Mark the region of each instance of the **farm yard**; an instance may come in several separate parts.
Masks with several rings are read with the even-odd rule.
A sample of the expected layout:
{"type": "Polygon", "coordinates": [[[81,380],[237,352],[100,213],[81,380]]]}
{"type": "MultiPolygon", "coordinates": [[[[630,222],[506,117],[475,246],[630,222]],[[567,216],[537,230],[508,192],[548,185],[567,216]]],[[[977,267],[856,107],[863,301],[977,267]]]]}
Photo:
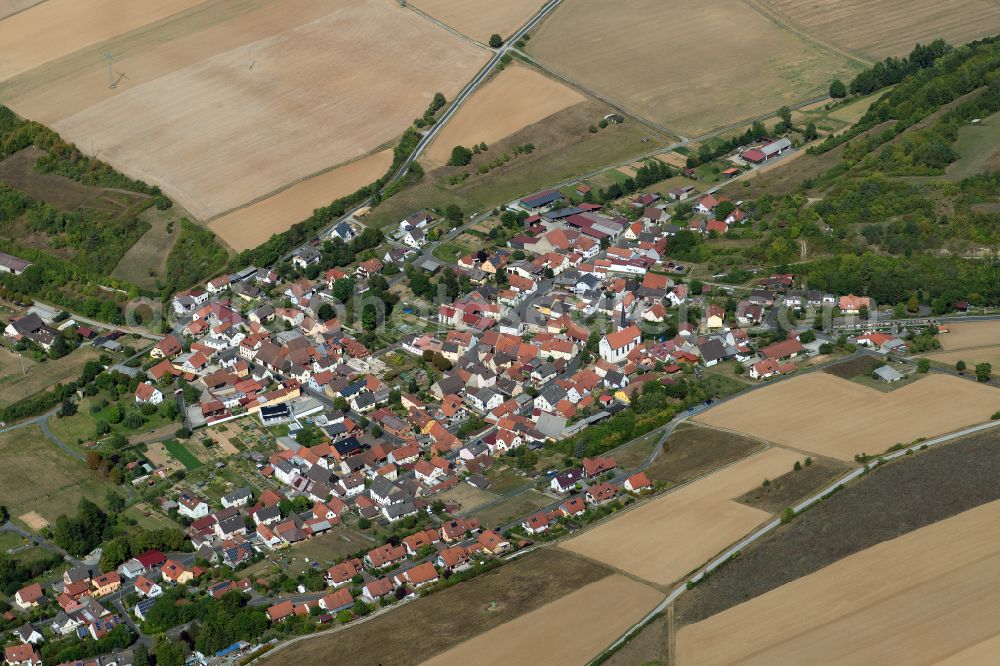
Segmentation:
{"type": "Polygon", "coordinates": [[[771,517],[770,513],[735,502],[734,498],[769,479],[788,472],[802,456],[787,450],[771,448],[643,505],[561,544],[561,548],[621,569],[630,574],[657,584],[666,585],[680,579],[734,541],[771,517]]]}
{"type": "Polygon", "coordinates": [[[478,90],[462,107],[437,136],[425,155],[429,167],[444,166],[456,145],[471,146],[483,143],[490,145],[520,130],[572,105],[585,101],[584,95],[524,65],[514,65],[506,68],[478,90]]]}
{"type": "Polygon", "coordinates": [[[1000,502],[993,502],[854,554],[819,571],[679,631],[677,638],[677,664],[723,664],[828,663],[839,660],[861,663],[966,663],[999,639],[995,618],[1000,609],[1000,543],[996,531],[982,528],[1000,521],[1000,502]]]}
{"type": "Polygon", "coordinates": [[[754,0],[754,4],[813,38],[874,61],[890,55],[898,56],[907,55],[917,42],[925,43],[941,38],[955,45],[997,33],[1000,29],[1000,6],[988,0],[955,0],[945,3],[934,0],[885,0],[877,3],[864,0],[837,0],[814,4],[801,0],[754,0]]]}
{"type": "Polygon", "coordinates": [[[543,655],[546,663],[585,663],[639,620],[663,598],[663,594],[653,588],[619,574],[614,574],[572,592],[561,598],[463,643],[425,662],[430,666],[465,663],[488,664],[533,663],[543,655]]]}
{"type": "Polygon", "coordinates": [[[995,388],[951,376],[930,375],[910,385],[885,393],[824,373],[811,373],[758,390],[728,402],[695,419],[699,422],[739,432],[821,455],[851,461],[857,453],[877,454],[897,443],[908,443],[922,437],[929,438],[988,420],[1000,405],[1000,393],[995,388]]]}
{"type": "Polygon", "coordinates": [[[494,0],[464,0],[460,3],[453,0],[417,0],[408,4],[468,36],[485,43],[493,33],[499,34],[504,38],[514,33],[544,4],[543,0],[505,0],[501,3],[494,0]]]}
{"type": "Polygon", "coordinates": [[[208,225],[227,245],[238,251],[258,246],[268,240],[271,235],[282,232],[311,215],[315,209],[328,205],[331,201],[350,194],[382,177],[392,164],[392,151],[384,150],[315,176],[310,177],[262,200],[236,210],[212,221],[208,225]]]}
{"type": "Polygon", "coordinates": [[[8,507],[13,518],[18,519],[32,529],[38,529],[54,522],[59,515],[72,512],[82,496],[96,502],[103,502],[106,487],[81,462],[70,457],[45,436],[37,424],[0,434],[0,467],[4,470],[3,481],[0,485],[0,504],[8,507]]]}
{"type": "Polygon", "coordinates": [[[826,94],[827,83],[834,78],[849,80],[861,65],[782,28],[743,2],[690,3],[677,0],[635,0],[624,7],[595,0],[567,0],[546,20],[526,48],[541,64],[605,95],[632,112],[691,137],[751,117],[775,111],[778,107],[826,94]],[[679,26],[670,36],[669,56],[663,48],[663,25],[679,26]],[[705,35],[726,35],[723,47],[705,35]]]}
{"type": "MultiPolygon", "coordinates": [[[[546,548],[524,556],[498,569],[416,601],[342,631],[324,634],[302,641],[263,660],[262,664],[313,663],[326,659],[333,649],[340,654],[350,654],[356,663],[379,663],[388,666],[419,663],[546,605],[612,574],[608,568],[558,549],[546,548]]],[[[592,607],[600,613],[599,600],[595,600],[592,607]]]]}

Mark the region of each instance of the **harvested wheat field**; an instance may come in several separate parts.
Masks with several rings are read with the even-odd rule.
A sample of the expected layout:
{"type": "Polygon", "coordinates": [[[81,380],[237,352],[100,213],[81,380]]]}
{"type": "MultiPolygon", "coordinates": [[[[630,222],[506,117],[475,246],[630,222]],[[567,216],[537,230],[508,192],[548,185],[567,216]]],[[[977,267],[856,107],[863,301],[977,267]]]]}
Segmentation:
{"type": "Polygon", "coordinates": [[[677,638],[677,664],[705,666],[716,664],[879,664],[997,663],[995,648],[1000,631],[996,620],[1000,607],[1000,502],[992,502],[854,554],[811,574],[679,631],[677,638]]]}
{"type": "Polygon", "coordinates": [[[407,3],[464,34],[482,42],[488,42],[490,36],[495,33],[505,38],[513,34],[535,14],[544,4],[544,0],[419,0],[407,3]]]}
{"type": "Polygon", "coordinates": [[[484,633],[430,659],[425,664],[436,666],[470,664],[499,666],[514,663],[582,664],[589,661],[639,620],[665,597],[653,588],[621,575],[615,574],[585,586],[553,602],[484,633]]]}
{"type": "Polygon", "coordinates": [[[1000,345],[977,347],[947,352],[930,353],[923,356],[929,360],[953,366],[960,360],[966,363],[969,373],[973,373],[976,365],[985,362],[991,364],[995,372],[1000,372],[1000,345]]]}
{"type": "MultiPolygon", "coordinates": [[[[327,6],[325,13],[313,19],[320,7],[314,2],[296,0],[305,8],[306,21],[292,25],[288,19],[275,20],[269,33],[260,13],[242,14],[233,19],[249,25],[253,41],[239,43],[239,32],[226,28],[221,18],[197,34],[198,49],[173,26],[166,35],[152,30],[147,41],[133,45],[137,50],[154,49],[159,56],[169,52],[161,43],[176,40],[203,57],[192,62],[189,55],[178,56],[180,68],[153,66],[149,79],[133,62],[123,59],[121,66],[130,70],[131,87],[51,124],[67,139],[92,150],[121,171],[159,186],[198,219],[207,220],[265,196],[291,183],[365,155],[378,146],[392,142],[428,104],[436,91],[453,96],[487,58],[485,51],[387,0],[351,0],[327,6]],[[228,49],[217,51],[214,36],[221,34],[228,49]]],[[[30,100],[30,89],[13,99],[16,111],[18,98],[30,100]]]]}
{"type": "Polygon", "coordinates": [[[227,0],[206,0],[193,9],[175,14],[141,30],[135,30],[79,50],[0,83],[0,95],[6,104],[23,116],[50,125],[100,102],[123,94],[132,89],[235,48],[243,48],[249,58],[253,51],[248,45],[323,17],[331,10],[328,0],[244,0],[235,5],[227,0]],[[114,89],[109,89],[105,53],[113,54],[115,71],[123,74],[114,89]]]}
{"type": "Polygon", "coordinates": [[[239,251],[257,246],[268,240],[273,234],[280,233],[310,216],[315,209],[328,205],[334,200],[352,193],[382,177],[393,163],[392,150],[385,150],[300,182],[272,196],[227,214],[209,223],[209,228],[234,250],[239,251]]]}
{"type": "Polygon", "coordinates": [[[651,119],[691,137],[712,129],[775,110],[782,105],[825,94],[830,79],[838,77],[849,81],[859,65],[783,29],[739,0],[720,0],[710,3],[695,3],[682,0],[633,0],[627,3],[610,3],[599,0],[567,0],[547,19],[527,46],[532,56],[553,69],[596,90],[640,116],[651,119]],[[723,42],[708,36],[726,35],[723,42]]]}
{"type": "MultiPolygon", "coordinates": [[[[75,0],[49,0],[10,16],[0,22],[0,80],[4,80],[82,48],[147,25],[198,4],[203,0],[159,0],[155,2],[136,2],[132,0],[92,0],[86,3],[75,0]]],[[[15,1],[11,6],[15,9],[28,3],[15,1]]]]}
{"type": "Polygon", "coordinates": [[[1000,321],[984,321],[980,322],[947,323],[945,326],[949,332],[940,334],[937,338],[940,342],[944,351],[1000,345],[1000,321]]]}
{"type": "Polygon", "coordinates": [[[897,443],[908,443],[920,437],[930,438],[989,420],[991,414],[1000,408],[1000,391],[992,387],[951,376],[934,374],[890,392],[882,392],[824,373],[810,373],[745,395],[723,404],[694,419],[699,422],[745,433],[773,442],[848,461],[858,453],[878,454],[897,443]]]}
{"type": "Polygon", "coordinates": [[[1000,32],[1000,4],[986,0],[877,0],[830,0],[820,3],[797,0],[761,0],[761,4],[780,20],[784,20],[814,38],[872,59],[880,59],[889,55],[900,56],[908,54],[917,42],[925,43],[941,38],[956,46],[972,40],[1000,32]]]}
{"type": "Polygon", "coordinates": [[[0,20],[8,17],[14,14],[29,8],[41,2],[43,0],[0,0],[0,20]]]}
{"type": "Polygon", "coordinates": [[[584,101],[584,96],[572,89],[525,66],[517,65],[506,68],[475,93],[452,118],[437,136],[425,155],[427,162],[433,167],[446,164],[455,145],[469,146],[484,142],[490,145],[559,111],[584,101]]]}
{"type": "Polygon", "coordinates": [[[618,568],[638,577],[663,585],[677,581],[770,517],[769,513],[732,501],[736,497],[759,485],[766,479],[773,479],[791,470],[801,456],[785,449],[772,448],[743,460],[631,511],[565,542],[560,547],[618,568]]]}

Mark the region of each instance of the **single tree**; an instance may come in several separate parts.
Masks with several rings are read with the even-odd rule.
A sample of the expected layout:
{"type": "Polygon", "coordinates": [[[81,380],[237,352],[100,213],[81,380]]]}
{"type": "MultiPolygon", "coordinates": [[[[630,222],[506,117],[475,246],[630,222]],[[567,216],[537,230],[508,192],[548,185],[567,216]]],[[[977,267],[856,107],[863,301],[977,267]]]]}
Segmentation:
{"type": "Polygon", "coordinates": [[[829,95],[833,98],[837,99],[847,97],[847,89],[844,83],[840,79],[836,79],[831,82],[829,89],[829,95]]]}
{"type": "Polygon", "coordinates": [[[451,156],[447,164],[450,166],[466,166],[471,162],[473,155],[472,151],[465,147],[460,145],[454,147],[452,151],[451,156]]]}
{"type": "Polygon", "coordinates": [[[967,366],[965,361],[964,360],[961,360],[957,361],[955,366],[957,371],[960,373],[962,373],[966,370],[967,366]]]}
{"type": "Polygon", "coordinates": [[[917,372],[923,374],[929,373],[930,367],[930,362],[927,358],[923,358],[918,360],[917,367],[917,372]]]}
{"type": "Polygon", "coordinates": [[[489,44],[491,48],[498,48],[502,46],[503,42],[502,38],[499,34],[493,33],[489,40],[489,44]]]}

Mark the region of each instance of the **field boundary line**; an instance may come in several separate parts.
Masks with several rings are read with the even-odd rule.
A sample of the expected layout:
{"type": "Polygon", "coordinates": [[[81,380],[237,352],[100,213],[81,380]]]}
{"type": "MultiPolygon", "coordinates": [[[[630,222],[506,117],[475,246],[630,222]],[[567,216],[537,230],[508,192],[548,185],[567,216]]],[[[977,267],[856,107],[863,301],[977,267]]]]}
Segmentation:
{"type": "MultiPolygon", "coordinates": [[[[655,608],[607,648],[588,663],[590,665],[598,664],[609,654],[617,650],[623,645],[654,616],[663,611],[687,591],[689,583],[696,584],[726,563],[740,551],[768,534],[782,524],[780,518],[774,518],[724,551],[718,556],[702,567],[683,584],[677,586],[660,605],[655,608]]],[[[878,456],[872,463],[855,469],[832,482],[823,489],[792,507],[793,511],[798,514],[820,502],[830,493],[886,463],[895,460],[915,451],[942,445],[972,434],[1000,427],[1000,421],[989,421],[902,448],[893,452],[878,456]]]]}
{"type": "Polygon", "coordinates": [[[815,37],[797,26],[787,17],[757,0],[743,0],[745,4],[758,14],[782,29],[792,33],[806,42],[822,49],[834,55],[846,58],[851,61],[861,64],[866,68],[871,66],[875,63],[815,37]]]}
{"type": "Polygon", "coordinates": [[[575,89],[599,100],[650,128],[686,143],[690,139],[677,132],[655,122],[641,115],[618,102],[587,86],[571,78],[559,71],[539,61],[532,56],[517,48],[511,49],[529,64],[533,65],[550,76],[575,89]]]}
{"type": "Polygon", "coordinates": [[[405,8],[410,10],[422,18],[436,25],[460,38],[469,42],[487,51],[494,51],[488,45],[462,32],[456,28],[433,16],[408,2],[405,8]]]}

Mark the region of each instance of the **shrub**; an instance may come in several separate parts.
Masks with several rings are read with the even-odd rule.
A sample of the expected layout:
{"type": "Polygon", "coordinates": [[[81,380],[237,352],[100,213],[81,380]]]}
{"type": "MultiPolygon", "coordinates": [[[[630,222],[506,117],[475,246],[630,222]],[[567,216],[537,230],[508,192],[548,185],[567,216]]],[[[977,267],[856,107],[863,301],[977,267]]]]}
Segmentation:
{"type": "Polygon", "coordinates": [[[455,146],[452,151],[451,156],[447,164],[450,166],[466,166],[471,162],[473,155],[472,151],[463,146],[455,146]]]}

